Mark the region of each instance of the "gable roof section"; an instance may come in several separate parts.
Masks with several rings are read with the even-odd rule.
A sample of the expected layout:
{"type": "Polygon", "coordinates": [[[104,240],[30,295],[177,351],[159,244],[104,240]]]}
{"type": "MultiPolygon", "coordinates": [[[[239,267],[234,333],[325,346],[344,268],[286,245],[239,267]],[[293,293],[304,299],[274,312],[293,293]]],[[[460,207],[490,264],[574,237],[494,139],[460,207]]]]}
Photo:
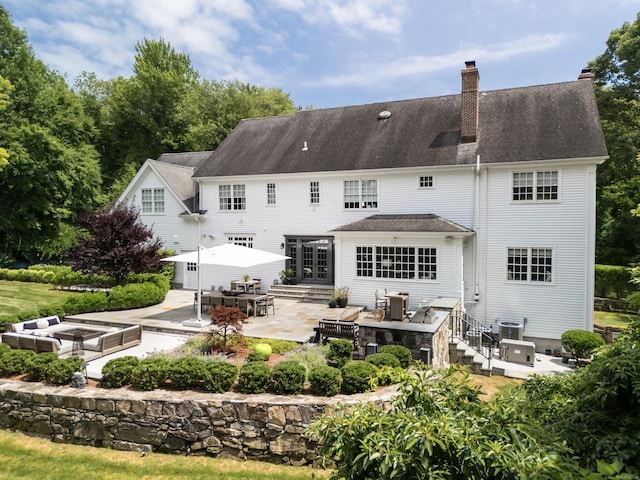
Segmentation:
{"type": "Polygon", "coordinates": [[[551,159],[596,158],[603,160],[607,155],[591,80],[579,80],[574,82],[483,92],[480,97],[478,142],[460,145],[461,111],[461,95],[455,95],[299,112],[293,115],[242,120],[204,164],[195,172],[195,177],[204,177],[340,171],[428,166],[448,166],[474,164],[478,152],[483,163],[518,162],[551,159]],[[392,114],[386,119],[377,118],[384,110],[392,114]]]}
{"type": "Polygon", "coordinates": [[[479,135],[478,152],[483,163],[599,157],[604,160],[608,155],[591,80],[586,79],[571,82],[487,92],[480,95],[479,135]]]}
{"type": "Polygon", "coordinates": [[[145,176],[152,170],[158,176],[176,199],[180,202],[187,212],[193,212],[197,208],[198,202],[196,197],[197,191],[193,177],[196,168],[204,163],[211,155],[212,151],[200,152],[176,153],[162,154],[157,160],[147,159],[134,178],[120,196],[118,200],[120,202],[128,198],[131,192],[135,190],[145,176]]]}
{"type": "Polygon", "coordinates": [[[405,232],[428,233],[473,233],[473,231],[456,223],[434,214],[381,214],[367,217],[352,223],[338,227],[332,230],[334,232],[405,232]]]}

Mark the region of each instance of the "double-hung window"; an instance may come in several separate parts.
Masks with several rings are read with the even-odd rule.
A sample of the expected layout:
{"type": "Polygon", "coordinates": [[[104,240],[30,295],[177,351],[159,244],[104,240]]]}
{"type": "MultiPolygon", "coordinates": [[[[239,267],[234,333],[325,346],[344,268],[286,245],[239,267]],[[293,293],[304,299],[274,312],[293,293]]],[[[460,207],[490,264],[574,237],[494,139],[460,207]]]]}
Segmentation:
{"type": "Polygon", "coordinates": [[[318,181],[311,181],[309,185],[310,189],[309,188],[310,200],[310,204],[315,205],[319,204],[320,202],[320,182],[318,181]]]}
{"type": "Polygon", "coordinates": [[[274,183],[267,183],[267,204],[270,205],[275,205],[276,203],[276,184],[274,183]]]}
{"type": "Polygon", "coordinates": [[[361,277],[403,279],[437,280],[437,249],[433,247],[391,246],[356,246],[356,276],[361,277]]]}
{"type": "Polygon", "coordinates": [[[539,201],[558,200],[558,194],[559,176],[558,171],[536,171],[532,172],[514,172],[512,179],[512,201],[539,201]]]}
{"type": "Polygon", "coordinates": [[[246,206],[245,185],[242,184],[238,185],[219,185],[219,195],[220,209],[221,211],[240,210],[246,210],[246,206]]]}
{"type": "Polygon", "coordinates": [[[544,283],[551,283],[553,280],[553,249],[549,248],[525,247],[519,247],[517,248],[508,248],[507,257],[507,280],[517,282],[544,283]]]}
{"type": "Polygon", "coordinates": [[[378,195],[377,180],[373,179],[363,179],[361,180],[345,180],[343,193],[344,203],[344,209],[373,208],[378,208],[378,195]]]}
{"type": "Polygon", "coordinates": [[[147,188],[141,190],[142,213],[164,213],[165,209],[164,196],[164,188],[147,188]]]}

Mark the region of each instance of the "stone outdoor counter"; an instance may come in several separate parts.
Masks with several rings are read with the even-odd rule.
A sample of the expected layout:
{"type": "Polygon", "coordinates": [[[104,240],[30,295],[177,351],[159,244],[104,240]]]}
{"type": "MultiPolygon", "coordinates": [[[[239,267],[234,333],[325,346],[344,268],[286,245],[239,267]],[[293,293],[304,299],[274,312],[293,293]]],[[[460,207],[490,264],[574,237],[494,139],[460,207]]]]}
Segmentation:
{"type": "Polygon", "coordinates": [[[305,465],[314,463],[317,443],[303,432],[317,418],[325,413],[330,414],[337,404],[353,404],[365,401],[383,405],[388,403],[397,391],[393,388],[382,389],[374,393],[354,395],[339,395],[329,398],[306,395],[285,396],[268,394],[250,395],[232,393],[214,394],[201,392],[156,390],[151,392],[115,389],[57,387],[40,384],[0,379],[0,428],[49,439],[54,442],[96,446],[124,450],[206,455],[268,461],[293,465],[305,465]]]}

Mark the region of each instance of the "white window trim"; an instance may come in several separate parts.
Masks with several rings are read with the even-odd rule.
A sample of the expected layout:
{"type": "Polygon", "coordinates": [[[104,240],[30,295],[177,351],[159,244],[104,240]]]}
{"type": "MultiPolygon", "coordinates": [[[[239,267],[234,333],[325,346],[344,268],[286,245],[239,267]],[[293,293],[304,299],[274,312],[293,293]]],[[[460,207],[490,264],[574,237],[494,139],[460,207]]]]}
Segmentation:
{"type": "Polygon", "coordinates": [[[166,192],[164,187],[146,187],[140,189],[140,206],[141,214],[146,215],[164,215],[166,212],[166,192]],[[144,204],[143,200],[145,191],[150,191],[151,197],[151,211],[144,212],[144,204]],[[158,210],[158,201],[156,198],[156,192],[162,191],[162,210],[158,210]]]}
{"type": "Polygon", "coordinates": [[[377,178],[368,178],[353,178],[343,179],[342,184],[342,207],[344,211],[373,210],[378,210],[380,207],[380,180],[377,178]],[[352,207],[350,208],[345,206],[345,182],[355,182],[358,181],[358,207],[352,207]],[[376,202],[376,207],[368,207],[364,206],[363,197],[363,181],[376,181],[376,190],[375,194],[376,202]]]}
{"type": "Polygon", "coordinates": [[[385,244],[358,244],[354,246],[354,274],[357,279],[370,280],[378,281],[382,280],[392,282],[411,282],[435,284],[441,283],[440,277],[441,273],[440,266],[441,261],[440,254],[440,249],[438,245],[407,245],[385,244]],[[413,248],[415,257],[414,270],[414,278],[399,278],[378,276],[376,266],[377,254],[376,252],[377,248],[386,248],[384,247],[401,248],[413,248]],[[436,268],[436,279],[419,278],[418,259],[418,249],[435,249],[436,260],[435,264],[436,268]],[[363,276],[357,274],[358,266],[358,248],[371,248],[373,257],[373,267],[371,276],[363,276]]]}
{"type": "MultiPolygon", "coordinates": [[[[277,206],[277,186],[276,182],[267,182],[266,187],[266,195],[267,199],[266,204],[267,207],[273,207],[277,206]],[[269,188],[272,184],[273,188],[273,192],[269,192],[269,188]],[[271,194],[273,197],[273,202],[270,202],[270,198],[271,194]]],[[[246,192],[245,190],[245,194],[246,196],[246,192]]]]}
{"type": "Polygon", "coordinates": [[[554,247],[537,245],[527,246],[516,246],[510,245],[505,250],[505,283],[517,285],[542,285],[544,286],[555,285],[555,279],[557,267],[556,250],[554,247]],[[535,281],[531,280],[531,251],[534,249],[538,249],[551,250],[551,277],[549,281],[535,281]],[[527,280],[515,280],[509,278],[509,249],[520,249],[527,250],[527,280]]]}
{"type": "Polygon", "coordinates": [[[430,174],[428,175],[418,175],[417,180],[417,188],[420,190],[427,190],[434,189],[436,186],[436,179],[435,175],[430,174]],[[431,181],[432,185],[428,186],[422,186],[421,183],[421,178],[425,178],[423,177],[431,177],[431,181]]]}
{"type": "Polygon", "coordinates": [[[247,212],[247,191],[246,184],[218,184],[218,212],[230,213],[247,212]],[[230,197],[224,197],[225,199],[230,198],[231,201],[229,209],[222,209],[220,201],[222,197],[220,196],[222,187],[230,187],[230,197]],[[240,209],[235,209],[235,198],[244,198],[244,208],[240,209]],[[243,187],[243,191],[244,195],[243,197],[236,196],[236,187],[241,187],[239,186],[243,187]]]}
{"type": "Polygon", "coordinates": [[[509,195],[510,203],[519,205],[536,203],[543,204],[550,204],[561,203],[562,193],[561,189],[562,181],[562,170],[559,168],[539,168],[537,169],[532,169],[512,170],[510,173],[510,186],[509,195]],[[537,188],[538,174],[544,172],[557,172],[557,199],[547,199],[537,200],[537,188]],[[513,196],[514,180],[514,173],[532,173],[534,182],[533,187],[533,198],[530,200],[514,200],[513,196]]]}
{"type": "Polygon", "coordinates": [[[225,233],[224,235],[227,243],[239,245],[248,247],[253,249],[255,241],[255,234],[251,233],[225,233]]]}
{"type": "Polygon", "coordinates": [[[320,180],[311,180],[308,185],[309,185],[308,195],[309,205],[309,206],[314,207],[321,205],[322,198],[321,193],[322,189],[320,180]],[[318,185],[318,202],[312,202],[312,183],[317,183],[318,185]]]}

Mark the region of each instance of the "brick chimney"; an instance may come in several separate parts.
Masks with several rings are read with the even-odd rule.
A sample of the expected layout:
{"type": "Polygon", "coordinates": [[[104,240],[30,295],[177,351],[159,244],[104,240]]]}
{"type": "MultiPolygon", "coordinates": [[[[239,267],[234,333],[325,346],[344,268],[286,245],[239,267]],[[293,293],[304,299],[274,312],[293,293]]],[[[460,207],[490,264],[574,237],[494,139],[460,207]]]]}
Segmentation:
{"type": "Polygon", "coordinates": [[[466,67],[462,72],[461,118],[461,143],[468,143],[476,142],[477,138],[479,105],[478,104],[479,78],[479,74],[474,61],[465,62],[466,67]]]}
{"type": "Polygon", "coordinates": [[[595,75],[590,68],[586,68],[584,70],[583,68],[578,78],[578,80],[587,79],[591,79],[589,80],[595,81],[595,75]]]}

